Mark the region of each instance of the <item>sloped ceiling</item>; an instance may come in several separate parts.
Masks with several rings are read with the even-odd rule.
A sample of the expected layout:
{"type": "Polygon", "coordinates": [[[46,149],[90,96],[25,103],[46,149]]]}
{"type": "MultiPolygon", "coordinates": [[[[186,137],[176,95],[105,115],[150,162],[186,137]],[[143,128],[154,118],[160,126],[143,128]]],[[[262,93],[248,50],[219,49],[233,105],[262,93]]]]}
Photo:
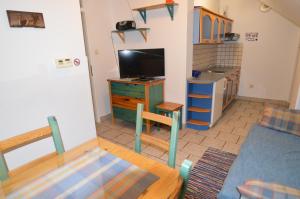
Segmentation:
{"type": "Polygon", "coordinates": [[[267,5],[272,7],[272,9],[280,14],[284,17],[288,19],[300,27],[300,0],[262,0],[260,1],[267,5]]]}

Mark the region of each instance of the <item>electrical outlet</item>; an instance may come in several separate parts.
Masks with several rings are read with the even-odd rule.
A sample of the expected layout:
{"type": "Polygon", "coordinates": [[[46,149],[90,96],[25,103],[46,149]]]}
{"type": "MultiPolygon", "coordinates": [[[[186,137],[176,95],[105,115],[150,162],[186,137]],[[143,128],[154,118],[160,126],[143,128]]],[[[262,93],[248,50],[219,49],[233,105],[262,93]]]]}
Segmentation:
{"type": "Polygon", "coordinates": [[[66,68],[73,67],[73,64],[71,59],[69,58],[65,58],[63,59],[57,59],[55,60],[56,64],[56,67],[59,68],[66,68]]]}
{"type": "Polygon", "coordinates": [[[255,85],[251,84],[250,83],[249,88],[254,88],[254,86],[255,85]]]}

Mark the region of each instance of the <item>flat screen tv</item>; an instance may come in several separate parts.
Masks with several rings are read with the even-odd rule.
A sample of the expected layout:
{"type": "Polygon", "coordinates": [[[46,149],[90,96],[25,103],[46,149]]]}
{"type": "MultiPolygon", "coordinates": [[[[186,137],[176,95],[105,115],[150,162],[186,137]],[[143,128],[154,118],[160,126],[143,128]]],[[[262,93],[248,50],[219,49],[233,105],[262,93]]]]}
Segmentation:
{"type": "Polygon", "coordinates": [[[162,48],[158,49],[139,49],[123,50],[119,50],[118,53],[119,62],[120,76],[122,78],[139,78],[144,79],[151,78],[159,76],[165,76],[165,63],[164,50],[165,49],[162,48]]]}

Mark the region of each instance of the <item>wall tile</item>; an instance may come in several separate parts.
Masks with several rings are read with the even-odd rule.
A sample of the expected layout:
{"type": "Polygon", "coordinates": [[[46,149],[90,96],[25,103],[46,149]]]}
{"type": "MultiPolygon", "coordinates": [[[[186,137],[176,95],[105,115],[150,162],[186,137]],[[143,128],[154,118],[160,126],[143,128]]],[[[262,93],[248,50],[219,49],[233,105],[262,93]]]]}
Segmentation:
{"type": "Polygon", "coordinates": [[[242,62],[243,46],[243,44],[239,43],[233,43],[235,44],[231,44],[209,45],[194,45],[193,64],[193,69],[196,70],[206,70],[208,65],[216,65],[226,67],[232,67],[236,66],[240,67],[242,62]]]}

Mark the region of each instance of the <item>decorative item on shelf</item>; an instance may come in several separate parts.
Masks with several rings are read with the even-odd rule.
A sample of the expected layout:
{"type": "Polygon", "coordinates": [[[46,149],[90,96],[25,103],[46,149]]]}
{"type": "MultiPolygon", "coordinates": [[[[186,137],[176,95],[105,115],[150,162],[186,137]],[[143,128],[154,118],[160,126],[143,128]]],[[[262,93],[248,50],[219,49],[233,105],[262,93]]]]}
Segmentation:
{"type": "Polygon", "coordinates": [[[174,0],[166,0],[166,4],[169,4],[174,3],[174,0]]]}
{"type": "Polygon", "coordinates": [[[45,28],[45,25],[43,15],[42,13],[28,12],[21,11],[17,11],[7,10],[7,14],[10,26],[11,27],[24,27],[41,28],[45,28]]]}
{"type": "Polygon", "coordinates": [[[134,21],[119,21],[121,22],[117,22],[116,27],[116,29],[120,31],[129,30],[136,29],[136,22],[134,21]]]}

